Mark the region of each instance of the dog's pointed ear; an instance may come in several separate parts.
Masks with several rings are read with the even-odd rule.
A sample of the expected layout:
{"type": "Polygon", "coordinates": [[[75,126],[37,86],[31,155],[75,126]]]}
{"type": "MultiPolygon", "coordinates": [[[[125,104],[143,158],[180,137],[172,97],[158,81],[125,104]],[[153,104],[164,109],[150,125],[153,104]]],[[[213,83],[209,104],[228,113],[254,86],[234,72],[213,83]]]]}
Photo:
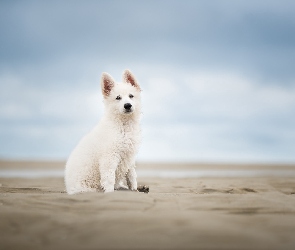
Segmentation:
{"type": "Polygon", "coordinates": [[[104,72],[103,71],[101,78],[101,87],[103,95],[105,98],[109,96],[111,91],[114,86],[115,83],[114,80],[108,73],[104,72]]]}
{"type": "Polygon", "coordinates": [[[134,76],[131,72],[130,70],[126,69],[123,74],[123,82],[128,83],[130,84],[136,88],[140,91],[141,91],[140,87],[137,81],[134,76]]]}

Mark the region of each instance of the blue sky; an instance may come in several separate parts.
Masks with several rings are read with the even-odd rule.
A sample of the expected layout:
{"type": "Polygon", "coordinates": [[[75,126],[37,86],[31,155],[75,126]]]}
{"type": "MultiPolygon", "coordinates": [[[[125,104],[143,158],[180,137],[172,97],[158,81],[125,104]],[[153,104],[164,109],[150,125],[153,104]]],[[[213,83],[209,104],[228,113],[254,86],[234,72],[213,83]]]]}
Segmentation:
{"type": "Polygon", "coordinates": [[[295,162],[295,2],[289,1],[119,1],[0,1],[0,158],[14,158],[65,159],[82,136],[96,124],[102,115],[103,107],[99,82],[101,73],[107,71],[119,82],[123,71],[127,67],[136,75],[143,89],[143,143],[137,160],[146,161],[250,162],[295,162]]]}

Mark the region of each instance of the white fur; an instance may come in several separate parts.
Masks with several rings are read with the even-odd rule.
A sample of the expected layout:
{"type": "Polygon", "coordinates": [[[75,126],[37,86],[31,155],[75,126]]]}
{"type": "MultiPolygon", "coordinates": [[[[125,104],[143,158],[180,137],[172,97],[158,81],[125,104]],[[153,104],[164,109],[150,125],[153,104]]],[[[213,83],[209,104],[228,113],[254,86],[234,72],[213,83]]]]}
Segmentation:
{"type": "Polygon", "coordinates": [[[70,155],[65,167],[65,184],[67,193],[72,194],[86,192],[94,192],[99,191],[112,192],[122,186],[121,182],[127,181],[128,188],[132,190],[137,190],[137,184],[135,168],[135,157],[141,140],[140,131],[141,99],[140,94],[141,90],[135,78],[129,70],[125,70],[123,74],[123,83],[115,83],[112,77],[106,73],[102,73],[101,85],[104,98],[105,112],[101,120],[95,128],[82,139],[70,155]],[[132,105],[131,112],[125,113],[124,103],[129,103],[132,105]],[[117,96],[121,96],[121,100],[116,100],[117,96]],[[130,93],[134,96],[132,99],[130,93]]]}

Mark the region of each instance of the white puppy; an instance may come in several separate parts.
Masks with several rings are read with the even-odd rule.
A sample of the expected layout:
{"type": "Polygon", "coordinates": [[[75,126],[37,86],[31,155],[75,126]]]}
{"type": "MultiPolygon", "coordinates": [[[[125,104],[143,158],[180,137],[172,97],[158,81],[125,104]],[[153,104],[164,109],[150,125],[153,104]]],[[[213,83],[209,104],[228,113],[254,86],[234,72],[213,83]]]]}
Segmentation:
{"type": "Polygon", "coordinates": [[[94,192],[98,191],[111,192],[121,187],[122,181],[126,180],[129,190],[137,190],[137,184],[135,168],[135,157],[140,143],[141,135],[140,126],[141,104],[140,87],[132,73],[126,69],[123,74],[123,83],[117,84],[109,74],[103,73],[101,79],[101,86],[104,99],[105,109],[105,113],[101,120],[95,128],[81,140],[71,154],[66,164],[65,173],[65,184],[67,193],[72,194],[86,192],[94,192]]]}

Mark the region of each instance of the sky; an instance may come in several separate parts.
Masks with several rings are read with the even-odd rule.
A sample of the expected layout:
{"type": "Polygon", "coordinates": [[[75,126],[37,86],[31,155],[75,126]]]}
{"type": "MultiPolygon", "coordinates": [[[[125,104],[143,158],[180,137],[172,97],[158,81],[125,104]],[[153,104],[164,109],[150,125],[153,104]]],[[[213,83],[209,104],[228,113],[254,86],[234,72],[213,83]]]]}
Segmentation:
{"type": "Polygon", "coordinates": [[[150,162],[167,161],[176,162],[224,162],[295,163],[295,1],[222,1],[169,0],[131,1],[110,0],[106,1],[0,1],[0,158],[15,159],[66,159],[80,139],[96,125],[104,113],[100,85],[101,72],[107,72],[121,82],[123,69],[130,69],[136,77],[142,88],[143,107],[142,124],[143,140],[136,160],[150,162]]]}

